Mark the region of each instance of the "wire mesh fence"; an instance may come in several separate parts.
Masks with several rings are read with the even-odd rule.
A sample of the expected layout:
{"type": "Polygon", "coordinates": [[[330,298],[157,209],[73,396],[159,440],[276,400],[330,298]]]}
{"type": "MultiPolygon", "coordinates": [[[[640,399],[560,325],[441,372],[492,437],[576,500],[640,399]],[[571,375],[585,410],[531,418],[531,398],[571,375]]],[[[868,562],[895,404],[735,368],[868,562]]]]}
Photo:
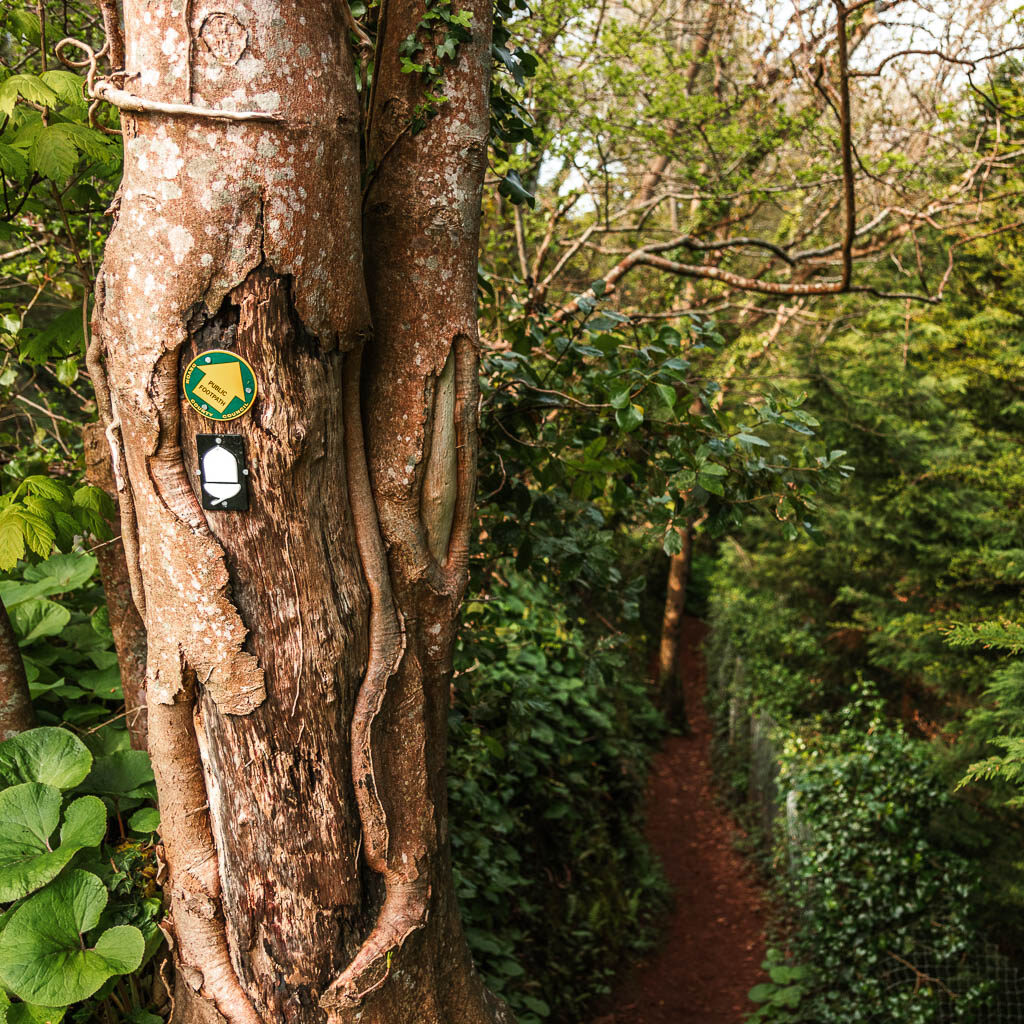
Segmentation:
{"type": "MultiPolygon", "coordinates": [[[[1013,963],[994,946],[986,946],[951,962],[924,951],[918,951],[905,958],[890,953],[891,964],[883,970],[883,982],[888,992],[911,993],[915,999],[927,1000],[931,1005],[928,1020],[940,1024],[1024,1024],[1024,970],[1013,963]]],[[[898,1024],[880,1015],[872,1018],[877,1024],[898,1024]]]]}
{"type": "MultiPolygon", "coordinates": [[[[986,944],[952,961],[922,947],[904,956],[890,953],[880,973],[881,990],[887,995],[902,995],[917,1012],[912,1020],[926,1020],[931,1024],[1024,1024],[1024,967],[1002,954],[996,946],[986,944]]],[[[781,747],[774,721],[766,714],[751,711],[743,696],[744,660],[727,649],[710,678],[718,693],[718,700],[727,710],[727,731],[723,737],[731,750],[742,751],[747,771],[747,799],[765,836],[782,826],[790,856],[790,870],[795,850],[810,837],[801,819],[796,791],[780,792],[779,767],[781,747]]],[[[913,1024],[905,1020],[892,1020],[891,1011],[872,1017],[872,1024],[913,1024]]]]}

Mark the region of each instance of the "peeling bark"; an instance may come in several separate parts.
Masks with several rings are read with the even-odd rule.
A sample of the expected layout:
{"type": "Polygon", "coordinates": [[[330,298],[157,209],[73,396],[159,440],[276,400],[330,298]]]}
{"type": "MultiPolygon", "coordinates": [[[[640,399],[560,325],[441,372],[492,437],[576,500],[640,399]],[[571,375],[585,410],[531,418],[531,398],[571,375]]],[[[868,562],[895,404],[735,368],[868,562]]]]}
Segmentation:
{"type": "MultiPolygon", "coordinates": [[[[231,1024],[261,1024],[261,1020],[233,969],[224,926],[218,858],[213,839],[194,719],[194,680],[188,672],[188,682],[170,703],[154,703],[150,709],[150,749],[160,798],[162,851],[169,871],[168,895],[172,909],[172,919],[165,927],[173,937],[179,974],[187,986],[200,993],[231,1024]]],[[[176,1020],[190,1021],[178,1012],[176,1020]]]]}
{"type": "Polygon", "coordinates": [[[0,601],[0,740],[5,740],[36,725],[29,693],[24,664],[7,610],[0,601]]]}
{"type": "Polygon", "coordinates": [[[147,703],[169,878],[169,921],[178,973],[173,1020],[177,1024],[505,1024],[512,1015],[481,986],[462,935],[451,876],[444,769],[447,700],[457,616],[465,590],[476,472],[477,346],[475,315],[476,261],[487,127],[490,7],[473,0],[473,42],[462,44],[448,83],[451,101],[420,135],[407,130],[422,84],[399,71],[398,46],[423,18],[423,5],[391,1],[380,49],[369,159],[377,168],[363,220],[358,110],[343,10],[331,0],[250,0],[227,11],[197,0],[182,7],[125,0],[126,92],[141,101],[122,108],[126,163],[120,210],[101,273],[90,367],[109,401],[107,434],[126,479],[122,499],[129,573],[139,579],[148,637],[147,703]],[[179,394],[182,369],[210,347],[235,351],[254,367],[259,393],[251,412],[226,424],[203,419],[179,394]],[[201,508],[196,433],[240,434],[248,463],[249,511],[207,513],[201,508]],[[202,114],[225,109],[274,111],[274,118],[232,121],[202,114]]]}
{"type": "MultiPolygon", "coordinates": [[[[125,700],[125,719],[132,747],[141,750],[147,749],[146,672],[146,630],[132,596],[131,584],[122,537],[121,518],[119,514],[110,524],[113,537],[95,548],[115,646],[125,700]]],[[[105,491],[117,505],[119,496],[112,467],[111,455],[103,424],[95,423],[84,426],[83,434],[87,482],[105,491]]]]}

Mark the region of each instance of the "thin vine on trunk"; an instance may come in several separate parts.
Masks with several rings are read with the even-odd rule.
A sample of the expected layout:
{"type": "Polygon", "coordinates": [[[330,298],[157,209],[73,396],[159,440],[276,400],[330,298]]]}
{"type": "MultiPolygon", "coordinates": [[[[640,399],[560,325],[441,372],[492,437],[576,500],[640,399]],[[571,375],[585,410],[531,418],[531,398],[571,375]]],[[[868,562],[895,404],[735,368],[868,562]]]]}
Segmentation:
{"type": "MultiPolygon", "coordinates": [[[[132,748],[147,750],[146,671],[147,638],[144,625],[132,597],[129,573],[118,519],[109,523],[113,536],[93,549],[99,564],[111,631],[117,653],[122,688],[125,696],[125,719],[132,748]]],[[[83,432],[86,478],[91,485],[101,488],[116,502],[118,493],[112,470],[109,448],[102,423],[86,424],[83,432]]]]}

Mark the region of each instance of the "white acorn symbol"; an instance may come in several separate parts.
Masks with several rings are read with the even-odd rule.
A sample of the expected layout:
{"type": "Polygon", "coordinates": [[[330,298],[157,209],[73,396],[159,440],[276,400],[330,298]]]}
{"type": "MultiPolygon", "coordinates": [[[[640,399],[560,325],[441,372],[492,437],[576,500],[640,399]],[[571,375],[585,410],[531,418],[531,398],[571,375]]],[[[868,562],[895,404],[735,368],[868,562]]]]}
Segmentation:
{"type": "Polygon", "coordinates": [[[241,490],[238,464],[234,456],[218,444],[218,447],[211,448],[203,457],[203,489],[214,499],[214,503],[221,503],[237,495],[241,490]]]}

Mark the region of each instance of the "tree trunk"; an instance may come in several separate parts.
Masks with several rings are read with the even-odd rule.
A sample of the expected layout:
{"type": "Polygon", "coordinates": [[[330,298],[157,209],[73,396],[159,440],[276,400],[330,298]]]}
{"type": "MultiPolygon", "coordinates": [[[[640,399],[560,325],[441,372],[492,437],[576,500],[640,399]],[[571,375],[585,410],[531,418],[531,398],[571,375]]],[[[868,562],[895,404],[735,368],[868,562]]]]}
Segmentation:
{"type": "MultiPolygon", "coordinates": [[[[113,635],[125,700],[126,722],[132,748],[147,750],[146,673],[146,631],[133,599],[119,518],[110,524],[114,537],[95,549],[106,599],[111,631],[113,635]]],[[[111,454],[102,423],[91,423],[84,427],[83,434],[87,482],[103,490],[117,503],[119,497],[112,469],[111,454]]]]}
{"type": "Polygon", "coordinates": [[[29,693],[24,664],[9,616],[4,605],[0,601],[0,740],[4,740],[33,727],[36,723],[29,693]]]}
{"type": "Polygon", "coordinates": [[[670,560],[659,650],[658,675],[658,689],[661,706],[672,725],[684,729],[688,727],[682,673],[681,656],[682,622],[684,614],[692,548],[692,530],[686,527],[681,534],[682,549],[680,553],[670,556],[670,560]]]}
{"type": "Polygon", "coordinates": [[[423,5],[390,0],[380,15],[364,236],[359,106],[342,8],[330,0],[252,0],[225,11],[202,2],[164,6],[125,0],[127,89],[142,99],[121,97],[126,164],[120,210],[100,274],[95,331],[105,362],[99,402],[123,445],[124,534],[137,540],[138,595],[148,633],[149,747],[157,780],[178,980],[173,1021],[178,1023],[491,1024],[513,1020],[476,976],[460,927],[451,875],[444,780],[445,714],[457,613],[464,593],[476,468],[476,249],[487,127],[490,4],[474,0],[472,37],[444,78],[449,102],[419,135],[409,130],[423,85],[399,70],[398,47],[423,19],[423,5]],[[259,394],[250,412],[227,423],[205,419],[179,395],[182,370],[199,352],[228,348],[253,366],[259,394]],[[247,456],[248,511],[203,511],[199,497],[197,433],[240,436],[247,456]]]}

